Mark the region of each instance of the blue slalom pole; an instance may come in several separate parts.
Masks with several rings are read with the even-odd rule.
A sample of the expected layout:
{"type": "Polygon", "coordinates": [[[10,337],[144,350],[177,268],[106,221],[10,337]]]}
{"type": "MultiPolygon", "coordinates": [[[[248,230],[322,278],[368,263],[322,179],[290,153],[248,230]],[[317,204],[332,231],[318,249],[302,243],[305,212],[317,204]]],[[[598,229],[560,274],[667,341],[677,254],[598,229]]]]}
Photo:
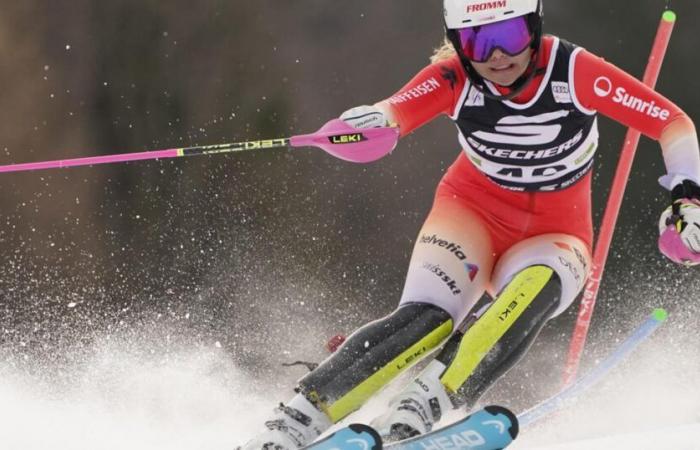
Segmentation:
{"type": "Polygon", "coordinates": [[[612,353],[587,374],[577,380],[559,393],[528,410],[520,414],[518,418],[521,427],[529,426],[562,407],[569,401],[596,384],[629,355],[657,329],[660,325],[666,321],[668,314],[664,309],[656,309],[648,319],[643,323],[612,353]]]}

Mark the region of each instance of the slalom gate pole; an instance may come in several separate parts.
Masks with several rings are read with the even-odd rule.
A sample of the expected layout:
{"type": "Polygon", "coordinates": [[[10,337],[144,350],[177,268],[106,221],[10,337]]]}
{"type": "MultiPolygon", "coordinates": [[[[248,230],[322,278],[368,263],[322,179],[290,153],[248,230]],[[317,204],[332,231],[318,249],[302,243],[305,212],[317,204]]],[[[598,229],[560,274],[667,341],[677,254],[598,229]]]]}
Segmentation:
{"type": "Polygon", "coordinates": [[[517,416],[522,428],[531,425],[553,412],[557,411],[584,391],[592,387],[605,377],[608,373],[618,365],[654,332],[667,319],[668,315],[664,309],[656,309],[648,319],[643,323],[621,344],[604,360],[588,373],[571,384],[556,395],[517,416]]]}
{"type": "MultiPolygon", "coordinates": [[[[592,270],[586,286],[570,344],[568,356],[563,376],[563,386],[569,386],[576,377],[591,321],[592,316],[604,271],[623,198],[640,138],[641,133],[633,129],[629,129],[626,136],[618,166],[615,175],[594,251],[592,270]]],[[[647,86],[654,88],[656,84],[676,20],[676,14],[668,9],[663,15],[657,33],[644,76],[643,81],[647,86]]]]}

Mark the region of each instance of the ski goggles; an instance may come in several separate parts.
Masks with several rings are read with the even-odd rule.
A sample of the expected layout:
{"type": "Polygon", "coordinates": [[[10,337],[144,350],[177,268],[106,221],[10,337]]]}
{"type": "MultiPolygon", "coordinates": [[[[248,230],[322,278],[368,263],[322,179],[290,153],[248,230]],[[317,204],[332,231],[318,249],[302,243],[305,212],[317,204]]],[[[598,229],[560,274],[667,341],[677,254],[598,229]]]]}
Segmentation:
{"type": "Polygon", "coordinates": [[[484,25],[459,29],[455,30],[459,39],[462,51],[469,60],[482,63],[487,61],[497,48],[509,56],[515,56],[523,52],[532,42],[533,38],[530,32],[526,15],[506,20],[484,25]]]}

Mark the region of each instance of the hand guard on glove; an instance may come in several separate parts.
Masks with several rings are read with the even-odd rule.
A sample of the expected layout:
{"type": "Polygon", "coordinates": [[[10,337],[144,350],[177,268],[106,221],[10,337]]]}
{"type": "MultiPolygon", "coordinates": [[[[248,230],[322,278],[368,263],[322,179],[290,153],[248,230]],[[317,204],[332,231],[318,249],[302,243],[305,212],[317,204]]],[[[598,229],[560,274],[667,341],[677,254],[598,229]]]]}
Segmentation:
{"type": "Polygon", "coordinates": [[[660,235],[659,242],[659,249],[663,254],[676,263],[692,266],[700,264],[700,188],[694,181],[686,180],[681,184],[675,187],[672,191],[673,204],[663,212],[659,224],[660,235]]]}
{"type": "Polygon", "coordinates": [[[363,106],[355,107],[343,113],[340,118],[352,127],[360,129],[386,127],[390,125],[389,121],[384,112],[375,106],[369,106],[365,105],[363,106]]]}

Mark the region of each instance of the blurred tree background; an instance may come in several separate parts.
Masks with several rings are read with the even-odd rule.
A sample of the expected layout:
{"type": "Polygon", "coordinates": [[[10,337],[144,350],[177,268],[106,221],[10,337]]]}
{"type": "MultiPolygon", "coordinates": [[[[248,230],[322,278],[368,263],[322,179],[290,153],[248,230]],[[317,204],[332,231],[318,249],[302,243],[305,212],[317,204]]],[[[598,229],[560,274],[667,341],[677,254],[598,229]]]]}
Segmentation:
{"type": "MultiPolygon", "coordinates": [[[[0,362],[32,373],[83,361],[97,339],[117,335],[133,351],[167,351],[175,342],[219,346],[243,367],[287,387],[299,373],[279,374],[279,361],[323,358],[322,344],[331,333],[346,332],[393,309],[398,301],[410,252],[440,176],[460,151],[452,123],[443,118],[408,136],[391,156],[367,167],[342,162],[312,148],[0,175],[0,362]]],[[[306,133],[350,107],[386,99],[421,69],[442,38],[442,9],[437,1],[233,1],[211,0],[25,1],[3,1],[0,17],[0,164],[220,143],[306,133]]],[[[696,295],[697,273],[666,264],[656,249],[656,220],[669,199],[655,180],[664,172],[658,144],[643,139],[631,179],[591,338],[604,351],[654,306],[665,306],[684,318],[683,301],[696,295]]],[[[583,46],[639,77],[643,71],[665,1],[558,0],[545,3],[545,30],[583,46]]],[[[700,117],[700,95],[696,74],[700,3],[686,0],[672,2],[680,19],[657,87],[695,118],[700,117]]],[[[625,130],[603,118],[594,199],[598,222],[625,130]]],[[[538,372],[539,379],[556,379],[576,307],[545,330],[543,341],[556,343],[554,355],[540,343],[520,371],[531,371],[547,358],[553,370],[538,372]]]]}

